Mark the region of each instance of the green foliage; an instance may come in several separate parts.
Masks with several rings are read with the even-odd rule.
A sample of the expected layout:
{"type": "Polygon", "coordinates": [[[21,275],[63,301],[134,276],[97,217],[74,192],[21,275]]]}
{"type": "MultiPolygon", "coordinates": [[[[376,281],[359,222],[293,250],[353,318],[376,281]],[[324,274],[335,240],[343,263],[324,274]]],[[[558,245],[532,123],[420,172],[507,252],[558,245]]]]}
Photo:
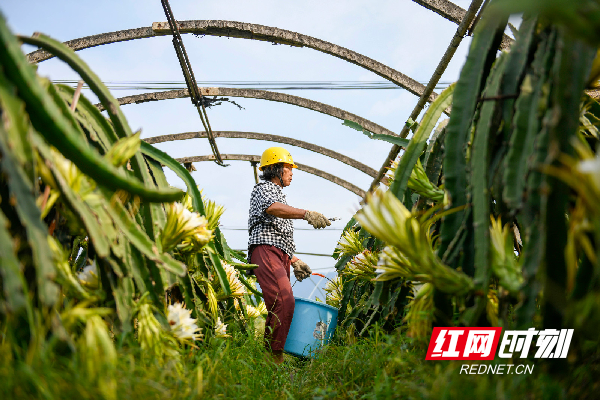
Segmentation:
{"type": "MultiPolygon", "coordinates": [[[[169,189],[162,191],[147,188],[140,182],[127,177],[102,159],[97,153],[79,139],[80,133],[74,122],[74,118],[65,116],[66,104],[57,102],[38,80],[33,69],[22,52],[16,39],[8,30],[4,22],[0,26],[0,57],[3,61],[3,69],[7,79],[15,85],[31,117],[31,123],[38,133],[51,143],[83,170],[87,171],[94,180],[109,187],[127,190],[150,201],[175,201],[182,197],[183,193],[178,190],[169,189]]],[[[121,128],[124,133],[122,137],[126,137],[131,133],[121,114],[113,120],[114,126],[121,128]]],[[[67,50],[61,58],[71,60],[78,59],[71,50],[67,50]]],[[[95,82],[98,87],[103,86],[97,77],[91,76],[88,81],[95,82]]],[[[47,44],[44,38],[33,40],[32,44],[47,44]]],[[[59,44],[57,48],[68,49],[65,45],[59,44]]],[[[112,103],[112,109],[116,108],[112,103]]]]}
{"type": "Polygon", "coordinates": [[[396,169],[394,179],[390,187],[393,194],[400,199],[404,198],[404,194],[410,176],[417,162],[417,160],[426,147],[426,141],[435,127],[441,115],[452,103],[454,88],[454,84],[452,84],[439,95],[430,106],[424,116],[408,146],[405,152],[402,156],[396,169]]]}
{"type": "MultiPolygon", "coordinates": [[[[415,347],[412,341],[406,337],[386,335],[375,325],[365,338],[348,341],[338,339],[314,359],[300,360],[289,357],[282,366],[276,366],[264,352],[260,340],[239,335],[229,340],[216,341],[201,351],[187,350],[184,365],[162,364],[157,360],[145,360],[144,355],[134,350],[121,350],[114,371],[117,397],[124,400],[131,399],[197,398],[266,399],[297,398],[303,399],[326,398],[359,398],[370,399],[393,398],[471,399],[490,398],[568,398],[593,399],[595,395],[594,385],[600,369],[597,363],[574,366],[565,371],[565,377],[559,380],[551,376],[536,364],[532,375],[467,375],[459,373],[462,363],[458,361],[439,363],[424,361],[425,352],[415,347]]],[[[0,347],[0,391],[8,398],[46,399],[51,398],[102,398],[104,389],[91,384],[92,379],[77,360],[58,364],[42,359],[30,366],[12,358],[5,348],[0,347]]],[[[586,359],[590,360],[599,355],[594,347],[586,351],[586,359]]]]}
{"type": "Polygon", "coordinates": [[[115,99],[88,66],[64,45],[40,34],[20,41],[46,49],[71,66],[98,96],[109,117],[105,118],[84,96],[74,105],[74,90],[38,77],[23,55],[19,43],[0,18],[0,260],[0,331],[0,391],[16,397],[191,398],[222,395],[233,398],[459,397],[520,396],[585,396],[598,372],[597,333],[600,328],[600,151],[597,123],[600,119],[600,106],[583,90],[597,87],[600,8],[597,1],[494,0],[481,15],[459,81],[439,95],[419,123],[408,121],[414,134],[411,140],[372,134],[350,120],[343,125],[406,148],[388,176],[389,191],[372,194],[346,226],[334,255],[339,277],[328,285],[326,302],[339,308],[338,337],[314,359],[273,366],[258,340],[266,310],[252,278],[244,277],[244,255],[229,248],[217,225],[223,209],[204,199],[190,173],[171,157],[133,135],[115,99]],[[463,376],[457,372],[458,364],[425,364],[421,349],[434,325],[575,328],[571,359],[559,361],[563,377],[550,379],[545,373],[520,379],[463,376]],[[510,12],[526,12],[510,52],[497,52],[510,12]],[[173,170],[187,185],[185,201],[181,190],[168,187],[162,165],[173,170]],[[451,106],[450,121],[438,123],[440,115],[451,106]]]}
{"type": "Polygon", "coordinates": [[[491,12],[499,12],[504,14],[531,13],[539,14],[567,30],[573,36],[586,41],[591,45],[596,46],[600,43],[600,5],[597,0],[580,0],[576,1],[556,0],[546,0],[542,1],[536,0],[523,1],[519,0],[498,0],[494,5],[497,9],[491,12]]]}
{"type": "Polygon", "coordinates": [[[450,119],[431,135],[443,109],[449,106],[450,93],[442,93],[426,113],[404,153],[391,167],[393,174],[389,192],[372,194],[354,218],[361,223],[348,226],[355,234],[344,233],[340,241],[337,267],[343,282],[341,306],[342,325],[355,327],[355,332],[362,335],[369,324],[380,323],[386,330],[402,326],[414,339],[428,339],[432,326],[441,325],[565,328],[575,328],[578,344],[599,328],[600,310],[595,307],[600,289],[600,227],[596,195],[600,174],[597,102],[583,91],[596,86],[599,64],[592,34],[599,8],[597,2],[529,1],[518,2],[495,0],[485,10],[476,27],[469,54],[454,89],[450,119]],[[506,10],[527,12],[509,52],[497,52],[509,15],[506,10]],[[364,238],[363,260],[378,255],[378,262],[370,261],[376,278],[361,280],[355,271],[361,260],[346,244],[352,236],[364,238]],[[393,295],[407,288],[403,301],[392,305],[393,295]],[[379,313],[383,307],[397,308],[393,315],[379,313]],[[414,293],[413,287],[426,283],[426,292],[414,293]],[[587,323],[580,316],[584,309],[587,323]],[[581,26],[571,26],[576,19],[581,26]]]}
{"type": "Polygon", "coordinates": [[[406,147],[409,143],[408,139],[401,138],[399,137],[382,134],[378,134],[368,131],[359,124],[353,121],[348,120],[344,120],[342,125],[347,126],[351,128],[361,132],[370,138],[373,139],[386,141],[390,143],[395,144],[402,147],[406,147]]]}
{"type": "Polygon", "coordinates": [[[260,295],[249,281],[244,280],[254,296],[247,294],[232,264],[241,269],[253,267],[231,260],[242,257],[229,248],[217,225],[223,209],[210,200],[205,206],[195,182],[186,170],[168,155],[140,141],[140,133],[133,134],[115,100],[107,89],[83,61],[64,45],[42,35],[21,39],[53,53],[79,73],[98,97],[108,113],[107,119],[82,95],[74,105],[74,90],[64,86],[57,87],[47,80],[39,78],[21,51],[17,40],[0,19],[0,53],[3,59],[0,74],[0,214],[1,264],[0,326],[4,335],[3,345],[29,369],[43,348],[45,357],[70,356],[59,360],[83,364],[91,385],[100,388],[100,396],[110,399],[116,398],[115,368],[120,347],[150,349],[157,359],[175,363],[180,369],[179,352],[195,340],[209,342],[215,336],[227,336],[226,325],[230,331],[244,330],[247,324],[261,315],[260,295]],[[190,206],[171,202],[183,198],[183,191],[168,186],[161,164],[174,170],[186,183],[190,206]],[[250,318],[246,311],[247,301],[257,307],[250,318]],[[233,307],[233,297],[244,300],[239,311],[233,307]],[[185,301],[188,310],[168,305],[185,301]]]}

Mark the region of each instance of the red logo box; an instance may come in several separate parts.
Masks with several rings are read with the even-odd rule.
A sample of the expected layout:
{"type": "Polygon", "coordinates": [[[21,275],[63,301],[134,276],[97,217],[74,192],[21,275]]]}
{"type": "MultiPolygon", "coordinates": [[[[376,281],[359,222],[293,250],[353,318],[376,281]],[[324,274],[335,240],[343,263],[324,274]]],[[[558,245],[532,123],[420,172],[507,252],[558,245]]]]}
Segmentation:
{"type": "Polygon", "coordinates": [[[444,327],[434,327],[426,356],[426,360],[493,360],[495,356],[502,328],[498,327],[474,327],[466,328],[444,327]]]}

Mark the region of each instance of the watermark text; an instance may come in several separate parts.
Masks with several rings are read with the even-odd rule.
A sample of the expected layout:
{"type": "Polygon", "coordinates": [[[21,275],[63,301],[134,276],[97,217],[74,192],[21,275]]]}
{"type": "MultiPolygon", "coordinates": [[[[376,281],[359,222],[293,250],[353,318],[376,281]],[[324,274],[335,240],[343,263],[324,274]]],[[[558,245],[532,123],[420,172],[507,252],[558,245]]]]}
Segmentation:
{"type": "Polygon", "coordinates": [[[471,375],[488,374],[502,375],[504,374],[508,375],[513,374],[533,374],[534,365],[529,365],[499,364],[494,365],[480,364],[462,364],[460,370],[460,374],[467,374],[471,375]]]}

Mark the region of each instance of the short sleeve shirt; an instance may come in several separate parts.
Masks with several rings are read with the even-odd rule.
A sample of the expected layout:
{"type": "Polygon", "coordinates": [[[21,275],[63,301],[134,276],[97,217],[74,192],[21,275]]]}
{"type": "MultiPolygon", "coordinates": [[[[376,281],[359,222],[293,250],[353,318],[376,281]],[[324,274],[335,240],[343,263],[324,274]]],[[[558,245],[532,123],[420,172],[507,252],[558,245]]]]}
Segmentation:
{"type": "Polygon", "coordinates": [[[283,194],[281,187],[269,181],[264,181],[256,184],[253,189],[250,198],[249,218],[248,222],[249,236],[248,249],[253,245],[262,244],[266,244],[274,246],[282,250],[292,259],[295,250],[295,245],[293,237],[293,223],[291,219],[283,219],[266,213],[267,208],[276,202],[287,204],[285,194],[283,194]]]}

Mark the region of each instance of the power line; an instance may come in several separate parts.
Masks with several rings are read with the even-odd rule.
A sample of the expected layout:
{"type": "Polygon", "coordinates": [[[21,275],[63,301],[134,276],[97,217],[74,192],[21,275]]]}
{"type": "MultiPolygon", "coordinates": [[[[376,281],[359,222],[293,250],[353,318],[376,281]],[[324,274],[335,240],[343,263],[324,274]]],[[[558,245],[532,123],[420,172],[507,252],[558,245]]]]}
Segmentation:
{"type": "MultiPolygon", "coordinates": [[[[315,231],[319,232],[326,231],[343,231],[343,228],[329,228],[319,229],[317,230],[313,228],[294,228],[294,230],[298,230],[315,231]]],[[[249,228],[235,227],[226,227],[220,226],[219,229],[222,230],[228,230],[247,231],[248,229],[249,228]]]]}
{"type": "Polygon", "coordinates": [[[332,255],[330,254],[311,253],[305,252],[295,252],[295,254],[306,255],[316,256],[327,257],[332,258],[332,255]]]}
{"type": "MultiPolygon", "coordinates": [[[[326,257],[330,257],[331,259],[332,255],[330,254],[313,253],[303,252],[295,252],[294,254],[306,255],[317,256],[326,257]]],[[[246,249],[234,249],[234,251],[238,251],[245,252],[248,250],[246,249]]]]}
{"type": "MultiPolygon", "coordinates": [[[[240,88],[258,90],[405,90],[397,85],[388,81],[204,81],[196,83],[201,87],[217,87],[240,88]]],[[[103,83],[111,90],[174,90],[187,88],[186,81],[104,81],[103,83]]],[[[53,80],[53,83],[69,85],[74,87],[78,84],[76,80],[53,80]]],[[[436,87],[437,90],[443,90],[452,82],[440,82],[436,87]]],[[[90,89],[85,84],[83,89],[90,89]]]]}
{"type": "Polygon", "coordinates": [[[313,268],[310,270],[314,271],[331,270],[336,271],[335,266],[330,266],[332,267],[313,268]]]}

